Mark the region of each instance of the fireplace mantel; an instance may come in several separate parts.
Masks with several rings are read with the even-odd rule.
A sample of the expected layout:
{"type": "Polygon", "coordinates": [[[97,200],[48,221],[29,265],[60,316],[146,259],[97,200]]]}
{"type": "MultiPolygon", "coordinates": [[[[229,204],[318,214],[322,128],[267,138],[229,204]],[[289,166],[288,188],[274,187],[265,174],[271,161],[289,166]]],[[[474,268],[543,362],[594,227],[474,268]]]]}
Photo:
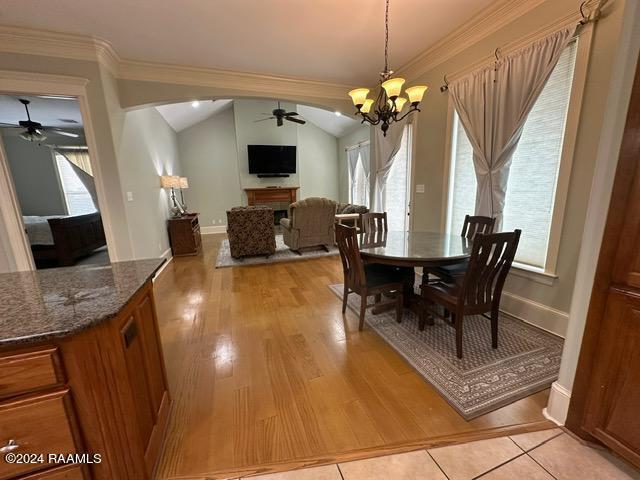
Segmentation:
{"type": "Polygon", "coordinates": [[[297,191],[300,187],[268,187],[264,188],[245,188],[244,191],[246,192],[248,204],[249,206],[266,204],[278,202],[285,202],[290,204],[296,201],[297,197],[297,191]]]}

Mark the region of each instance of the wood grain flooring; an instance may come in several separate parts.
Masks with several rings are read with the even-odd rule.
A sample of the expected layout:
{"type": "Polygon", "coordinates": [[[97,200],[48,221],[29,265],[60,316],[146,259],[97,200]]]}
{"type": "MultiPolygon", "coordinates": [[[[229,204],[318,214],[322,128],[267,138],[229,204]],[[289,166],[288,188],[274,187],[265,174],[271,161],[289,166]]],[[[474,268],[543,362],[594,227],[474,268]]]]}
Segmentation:
{"type": "Polygon", "coordinates": [[[326,286],[343,280],[338,256],[267,265],[214,269],[215,259],[223,235],[205,235],[202,256],[174,258],[156,281],[155,293],[170,390],[174,401],[172,420],[158,474],[160,479],[207,479],[314,464],[333,463],[340,460],[366,457],[379,453],[414,449],[550,427],[541,414],[549,396],[546,390],[468,422],[463,419],[407,363],[370,329],[358,333],[356,316],[350,311],[343,317],[339,300],[326,286]]]}

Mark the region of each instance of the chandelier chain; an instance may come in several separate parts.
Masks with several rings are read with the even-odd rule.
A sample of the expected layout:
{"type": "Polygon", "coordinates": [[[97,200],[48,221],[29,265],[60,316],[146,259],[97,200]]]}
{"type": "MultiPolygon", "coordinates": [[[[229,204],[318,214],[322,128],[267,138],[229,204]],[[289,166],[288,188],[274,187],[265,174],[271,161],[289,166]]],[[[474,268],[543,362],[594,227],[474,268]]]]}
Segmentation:
{"type": "Polygon", "coordinates": [[[389,30],[389,0],[386,0],[385,13],[385,58],[384,73],[388,72],[388,52],[389,30]]]}

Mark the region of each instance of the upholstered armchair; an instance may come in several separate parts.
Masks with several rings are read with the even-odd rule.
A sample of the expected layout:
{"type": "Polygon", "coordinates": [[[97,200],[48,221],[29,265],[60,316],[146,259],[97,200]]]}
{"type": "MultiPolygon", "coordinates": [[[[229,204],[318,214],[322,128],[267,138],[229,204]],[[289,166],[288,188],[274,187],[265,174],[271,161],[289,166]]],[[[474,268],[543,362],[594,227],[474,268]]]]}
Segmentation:
{"type": "Polygon", "coordinates": [[[283,241],[289,248],[297,253],[304,248],[321,246],[328,250],[328,246],[334,244],[335,225],[334,226],[337,203],[326,198],[312,197],[294,203],[289,206],[288,217],[279,221],[283,229],[283,241]]]}
{"type": "Polygon", "coordinates": [[[274,254],[276,249],[274,221],[274,213],[271,208],[264,206],[251,206],[247,207],[235,207],[227,212],[227,232],[229,241],[231,257],[236,258],[245,256],[260,255],[270,255],[274,254]]]}

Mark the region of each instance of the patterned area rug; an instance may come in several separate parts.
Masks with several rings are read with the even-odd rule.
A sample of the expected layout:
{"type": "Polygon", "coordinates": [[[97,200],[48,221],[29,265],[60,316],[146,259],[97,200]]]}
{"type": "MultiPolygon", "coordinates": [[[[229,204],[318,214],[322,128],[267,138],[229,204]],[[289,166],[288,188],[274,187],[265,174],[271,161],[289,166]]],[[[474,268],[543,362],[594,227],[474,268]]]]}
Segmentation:
{"type": "MultiPolygon", "coordinates": [[[[549,387],[558,376],[563,344],[562,339],[517,319],[501,314],[499,325],[499,348],[491,349],[490,321],[482,316],[467,316],[464,321],[463,358],[459,360],[455,354],[455,330],[438,318],[433,326],[426,326],[424,331],[419,331],[417,314],[405,309],[402,323],[395,322],[395,312],[386,312],[375,315],[368,309],[365,319],[366,324],[375,331],[412,365],[419,374],[436,389],[460,414],[465,420],[469,420],[549,387]]],[[[356,294],[350,294],[348,307],[358,314],[360,297],[356,294]]],[[[343,284],[328,286],[342,300],[343,284]]]]}
{"type": "Polygon", "coordinates": [[[221,243],[218,253],[215,268],[253,265],[304,260],[319,257],[337,255],[339,254],[337,247],[331,245],[329,253],[322,248],[312,250],[304,251],[299,255],[289,249],[284,243],[283,236],[277,234],[275,238],[276,240],[276,250],[274,254],[268,257],[264,256],[245,257],[241,259],[235,259],[231,257],[229,243],[228,239],[224,239],[221,243]]]}

